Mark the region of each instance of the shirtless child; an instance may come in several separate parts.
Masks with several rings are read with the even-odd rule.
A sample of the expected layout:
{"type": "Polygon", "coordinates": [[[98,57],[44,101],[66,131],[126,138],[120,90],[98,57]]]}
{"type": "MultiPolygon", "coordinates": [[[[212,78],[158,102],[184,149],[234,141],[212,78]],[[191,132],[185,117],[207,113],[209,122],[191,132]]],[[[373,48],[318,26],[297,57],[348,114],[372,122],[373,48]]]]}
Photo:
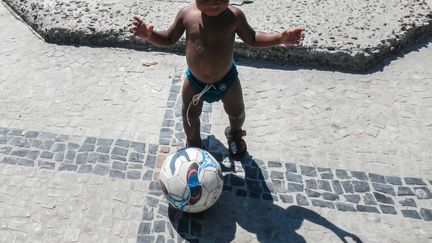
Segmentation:
{"type": "Polygon", "coordinates": [[[242,137],[246,135],[242,128],[245,118],[245,109],[240,81],[239,82],[236,66],[233,60],[234,42],[236,33],[248,46],[264,48],[282,44],[297,46],[302,45],[304,37],[304,28],[294,28],[278,33],[264,33],[254,31],[248,23],[244,13],[239,9],[229,4],[229,0],[196,0],[195,2],[181,9],[178,13],[173,24],[165,31],[156,31],[151,24],[146,24],[138,17],[134,15],[131,29],[135,37],[145,40],[159,47],[167,47],[175,44],[186,30],[186,59],[188,67],[182,89],[182,110],[184,129],[186,135],[188,147],[203,147],[200,135],[200,116],[202,111],[203,101],[212,102],[222,100],[224,109],[229,118],[230,125],[225,131],[228,141],[228,147],[231,155],[241,155],[247,150],[246,144],[242,137]]]}

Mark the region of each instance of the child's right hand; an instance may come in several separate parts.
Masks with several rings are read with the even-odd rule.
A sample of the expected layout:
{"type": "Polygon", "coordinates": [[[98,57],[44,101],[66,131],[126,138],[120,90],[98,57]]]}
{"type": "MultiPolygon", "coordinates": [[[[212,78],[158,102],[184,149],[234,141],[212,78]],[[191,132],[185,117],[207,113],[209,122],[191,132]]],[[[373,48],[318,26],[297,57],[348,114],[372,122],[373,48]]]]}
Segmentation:
{"type": "Polygon", "coordinates": [[[136,37],[146,40],[150,39],[152,35],[153,31],[153,25],[149,24],[145,24],[139,17],[135,16],[133,16],[132,23],[131,31],[135,34],[132,34],[136,37]]]}

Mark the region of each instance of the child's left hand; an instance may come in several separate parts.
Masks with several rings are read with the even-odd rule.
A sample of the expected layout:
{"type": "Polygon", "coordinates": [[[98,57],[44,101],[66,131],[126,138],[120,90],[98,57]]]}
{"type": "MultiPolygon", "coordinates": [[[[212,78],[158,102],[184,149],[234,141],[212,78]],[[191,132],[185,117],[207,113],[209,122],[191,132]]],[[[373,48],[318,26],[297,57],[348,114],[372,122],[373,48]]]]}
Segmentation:
{"type": "Polygon", "coordinates": [[[287,30],[283,31],[281,34],[281,44],[295,46],[302,46],[305,35],[304,30],[303,28],[300,28],[296,27],[298,28],[294,28],[287,30]]]}

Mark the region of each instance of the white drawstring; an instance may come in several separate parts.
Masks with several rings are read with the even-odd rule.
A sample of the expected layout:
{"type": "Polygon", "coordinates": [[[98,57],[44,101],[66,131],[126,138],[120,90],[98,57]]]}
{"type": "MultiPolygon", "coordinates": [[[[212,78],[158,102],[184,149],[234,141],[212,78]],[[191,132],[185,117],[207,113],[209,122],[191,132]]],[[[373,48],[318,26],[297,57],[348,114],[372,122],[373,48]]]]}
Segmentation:
{"type": "Polygon", "coordinates": [[[191,102],[189,103],[186,115],[187,117],[187,121],[190,128],[191,126],[191,124],[189,118],[189,111],[192,104],[195,105],[197,105],[199,102],[202,96],[211,88],[216,88],[212,85],[214,84],[208,84],[210,85],[206,85],[204,89],[199,93],[193,96],[191,102]]]}

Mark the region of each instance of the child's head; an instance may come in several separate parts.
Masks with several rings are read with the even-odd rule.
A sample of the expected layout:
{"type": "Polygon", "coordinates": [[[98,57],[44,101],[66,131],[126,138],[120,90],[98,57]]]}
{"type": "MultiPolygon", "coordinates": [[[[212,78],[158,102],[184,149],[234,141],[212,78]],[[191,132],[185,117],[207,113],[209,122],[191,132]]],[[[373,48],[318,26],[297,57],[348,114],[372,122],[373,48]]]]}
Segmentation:
{"type": "Polygon", "coordinates": [[[199,10],[203,13],[208,16],[217,16],[227,9],[229,4],[229,0],[196,0],[196,5],[199,10]]]}

